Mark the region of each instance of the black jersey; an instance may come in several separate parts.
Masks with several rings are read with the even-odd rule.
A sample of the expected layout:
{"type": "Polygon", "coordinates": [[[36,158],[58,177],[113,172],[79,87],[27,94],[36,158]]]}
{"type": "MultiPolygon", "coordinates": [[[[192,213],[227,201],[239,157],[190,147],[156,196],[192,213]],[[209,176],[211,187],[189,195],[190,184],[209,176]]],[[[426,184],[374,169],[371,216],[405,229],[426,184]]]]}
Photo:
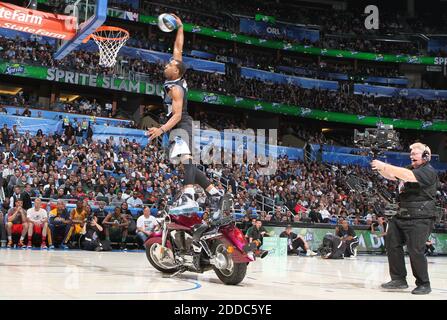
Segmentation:
{"type": "Polygon", "coordinates": [[[187,131],[190,136],[192,135],[192,118],[189,114],[187,108],[187,99],[188,89],[186,81],[182,78],[175,80],[168,80],[164,82],[163,88],[164,90],[163,103],[166,110],[168,120],[172,115],[172,99],[170,95],[169,97],[169,92],[174,86],[178,86],[183,92],[183,98],[182,115],[181,119],[173,129],[179,128],[187,131]]]}

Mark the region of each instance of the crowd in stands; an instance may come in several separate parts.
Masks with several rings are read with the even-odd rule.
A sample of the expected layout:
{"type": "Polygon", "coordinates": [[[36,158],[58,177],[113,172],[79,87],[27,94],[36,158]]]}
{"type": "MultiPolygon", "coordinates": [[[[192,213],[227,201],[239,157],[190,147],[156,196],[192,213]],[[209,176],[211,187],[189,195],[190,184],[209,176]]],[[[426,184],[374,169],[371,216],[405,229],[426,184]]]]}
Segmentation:
{"type": "MultiPolygon", "coordinates": [[[[282,140],[284,135],[288,134],[292,134],[309,143],[316,144],[342,145],[347,146],[352,145],[352,138],[343,138],[341,142],[340,138],[335,141],[325,136],[319,129],[301,125],[295,121],[291,121],[285,117],[279,121],[281,121],[281,126],[278,133],[278,146],[283,144],[282,140]]],[[[193,116],[194,119],[199,119],[202,127],[201,129],[215,129],[221,131],[225,129],[235,129],[246,130],[248,127],[247,123],[248,115],[226,113],[210,112],[198,111],[193,116]]]]}
{"type": "MultiPolygon", "coordinates": [[[[194,50],[202,50],[220,55],[224,55],[234,58],[239,61],[240,65],[282,73],[287,73],[283,70],[278,69],[278,66],[302,67],[309,69],[310,75],[323,79],[328,78],[320,72],[331,72],[367,75],[383,76],[392,77],[399,76],[398,70],[394,68],[378,68],[371,66],[364,66],[360,64],[357,71],[353,70],[353,66],[350,64],[319,63],[306,61],[305,63],[300,59],[283,53],[280,57],[257,50],[249,49],[242,46],[231,48],[211,43],[203,39],[197,38],[193,44],[191,40],[186,41],[184,48],[194,50]]],[[[109,75],[115,75],[115,71],[99,66],[98,59],[95,54],[91,52],[77,51],[73,52],[70,57],[60,61],[54,61],[51,56],[53,47],[42,43],[37,44],[32,41],[25,41],[17,39],[11,39],[0,37],[0,58],[19,62],[30,61],[38,62],[45,66],[62,66],[72,70],[109,75]]],[[[162,36],[152,33],[148,36],[140,32],[136,32],[128,42],[128,46],[164,51],[168,51],[172,42],[169,36],[162,35],[162,36]]]]}
{"type": "MultiPolygon", "coordinates": [[[[447,109],[443,107],[445,103],[441,100],[430,101],[419,99],[407,99],[403,97],[391,98],[349,94],[344,92],[312,89],[306,89],[292,85],[266,82],[260,80],[235,77],[230,77],[223,74],[200,72],[189,69],[186,78],[190,87],[218,93],[250,98],[270,102],[278,102],[307,108],[355,114],[408,119],[423,119],[428,122],[437,119],[445,119],[447,115],[447,109]]],[[[44,57],[43,64],[57,66],[64,68],[76,67],[75,70],[80,70],[78,65],[72,63],[74,57],[81,60],[86,58],[82,71],[94,72],[98,71],[98,53],[89,53],[81,51],[76,51],[60,61],[51,60],[50,46],[39,45],[35,49],[35,43],[31,42],[22,43],[2,38],[6,47],[1,53],[6,55],[12,61],[24,62],[29,60],[41,62],[44,57]]],[[[151,64],[146,61],[137,59],[129,59],[130,70],[147,74],[148,78],[154,81],[162,82],[162,65],[151,64]]]]}
{"type": "Polygon", "coordinates": [[[63,112],[84,114],[93,116],[102,117],[112,117],[112,103],[106,103],[103,105],[99,103],[94,98],[91,102],[89,99],[77,99],[73,102],[65,101],[59,101],[55,109],[63,112]]]}
{"type": "MultiPolygon", "coordinates": [[[[209,38],[197,36],[193,41],[189,38],[185,39],[184,54],[194,56],[191,52],[193,50],[198,50],[233,59],[241,66],[254,68],[274,72],[287,74],[288,72],[278,68],[278,66],[295,67],[299,67],[307,69],[312,76],[322,79],[328,78],[323,72],[329,72],[349,74],[357,74],[365,76],[399,77],[403,75],[400,74],[397,66],[377,66],[358,64],[356,71],[352,63],[327,63],[323,61],[319,63],[309,58],[303,60],[303,57],[297,56],[293,53],[284,51],[279,54],[273,52],[261,50],[258,48],[236,43],[235,45],[229,46],[224,43],[217,43],[209,41],[209,38]]],[[[171,45],[174,40],[171,35],[161,34],[155,32],[148,35],[136,30],[131,30],[132,34],[132,38],[128,40],[127,45],[132,47],[167,52],[171,49],[171,45]]],[[[215,56],[209,60],[216,60],[215,56]]]]}
{"type": "Polygon", "coordinates": [[[80,199],[86,200],[88,205],[98,205],[98,199],[104,200],[109,204],[120,207],[123,201],[133,206],[137,202],[130,199],[138,197],[147,204],[156,204],[157,208],[161,209],[171,200],[179,189],[179,176],[176,170],[171,169],[161,150],[157,146],[149,145],[145,148],[121,138],[114,140],[113,136],[105,143],[94,142],[90,139],[77,140],[75,135],[67,128],[61,136],[53,135],[47,136],[39,133],[35,136],[28,134],[21,135],[16,132],[17,128],[9,128],[5,125],[1,131],[1,145],[2,181],[7,198],[2,205],[6,210],[10,204],[9,197],[13,196],[16,188],[21,193],[25,189],[29,190],[31,197],[58,199],[63,199],[69,202],[75,202],[80,199]]]}
{"type": "MultiPolygon", "coordinates": [[[[256,13],[275,17],[279,21],[284,21],[295,24],[306,25],[320,30],[320,41],[312,43],[305,39],[300,41],[276,35],[267,36],[267,38],[326,48],[396,54],[426,55],[427,51],[425,44],[415,42],[414,39],[405,38],[405,34],[424,33],[442,33],[447,15],[433,16],[422,15],[410,18],[399,12],[380,10],[380,26],[378,30],[365,28],[364,21],[367,15],[362,6],[352,7],[347,10],[319,9],[295,5],[291,3],[285,4],[249,2],[227,1],[220,3],[201,1],[183,1],[172,0],[161,3],[143,3],[138,10],[130,7],[124,3],[115,3],[114,7],[135,12],[155,16],[165,12],[173,12],[182,17],[184,21],[198,25],[240,34],[238,14],[253,18],[256,13]],[[383,35],[389,36],[387,40],[393,39],[391,35],[400,35],[399,41],[383,41],[383,35]],[[335,39],[332,35],[344,35],[335,39]]],[[[64,5],[60,5],[55,11],[63,12],[64,5]]]]}
{"type": "Polygon", "coordinates": [[[206,74],[190,70],[186,78],[191,87],[198,87],[202,90],[271,102],[279,102],[306,108],[362,115],[387,117],[391,118],[414,119],[428,121],[432,121],[435,119],[445,119],[447,116],[447,109],[443,107],[446,103],[441,100],[408,99],[403,97],[379,97],[362,94],[355,95],[344,92],[319,89],[307,89],[287,84],[275,84],[254,79],[240,78],[236,80],[233,78],[226,82],[226,76],[218,74],[206,74]]]}
{"type": "Polygon", "coordinates": [[[408,24],[403,25],[398,21],[402,18],[397,13],[383,13],[379,30],[366,30],[364,26],[364,20],[367,15],[362,12],[325,10],[314,10],[307,8],[291,8],[278,12],[276,4],[265,12],[259,9],[259,3],[248,7],[237,2],[226,10],[222,8],[216,8],[215,4],[204,13],[205,6],[194,4],[187,6],[174,2],[180,9],[175,9],[167,5],[151,4],[143,11],[147,14],[156,16],[164,12],[173,12],[183,17],[184,21],[195,24],[235,33],[241,33],[239,29],[239,19],[229,12],[240,14],[243,12],[251,18],[257,13],[273,16],[277,13],[278,21],[286,15],[288,20],[296,24],[306,24],[320,29],[320,41],[312,42],[306,39],[301,40],[291,39],[283,35],[265,35],[264,38],[287,41],[304,45],[310,45],[321,48],[329,48],[353,51],[361,51],[381,53],[418,55],[426,53],[426,49],[423,45],[409,40],[397,41],[369,40],[362,36],[366,34],[370,35],[412,32],[408,24]],[[345,36],[335,38],[331,35],[341,35],[345,36]],[[210,17],[209,12],[217,13],[210,17]],[[198,10],[192,11],[195,6],[198,10]]]}
{"type": "MultiPolygon", "coordinates": [[[[47,136],[39,133],[35,136],[17,134],[17,128],[9,128],[5,125],[1,131],[1,155],[3,183],[7,196],[13,196],[16,187],[25,188],[29,186],[32,197],[72,200],[86,199],[94,204],[98,197],[112,204],[126,200],[130,205],[131,197],[140,198],[142,203],[155,205],[160,209],[172,202],[181,188],[182,171],[168,163],[163,150],[156,145],[148,144],[145,148],[120,137],[117,141],[112,137],[105,143],[84,139],[78,144],[75,137],[67,134],[47,136]]],[[[220,165],[211,165],[205,166],[208,175],[226,181],[236,196],[237,206],[242,206],[244,210],[259,211],[254,201],[259,194],[273,198],[276,205],[285,205],[292,210],[299,204],[309,210],[322,208],[341,217],[358,214],[363,217],[370,213],[380,214],[384,203],[368,196],[351,193],[345,182],[346,177],[354,173],[368,178],[372,181],[379,178],[370,171],[357,167],[329,166],[319,163],[306,163],[283,158],[278,161],[278,170],[274,175],[268,176],[259,175],[259,164],[245,166],[235,163],[232,168],[220,165]]],[[[395,187],[393,183],[387,182],[391,189],[395,187]]],[[[221,183],[218,188],[224,188],[221,183]]]]}
{"type": "MultiPolygon", "coordinates": [[[[91,135],[79,138],[67,126],[62,135],[45,135],[40,131],[35,135],[18,133],[17,126],[10,128],[5,124],[0,131],[0,144],[1,182],[7,196],[1,205],[2,217],[10,217],[20,211],[21,218],[15,215],[13,221],[25,225],[13,230],[21,234],[19,245],[31,245],[30,238],[33,232],[42,231],[34,225],[41,225],[46,212],[63,206],[62,202],[43,211],[35,202],[33,209],[30,200],[36,198],[54,201],[60,200],[77,205],[70,215],[60,216],[61,220],[72,221],[65,226],[61,247],[65,248],[74,235],[79,234],[87,216],[93,211],[102,222],[94,222],[103,228],[105,239],[110,239],[110,229],[116,223],[120,236],[121,248],[125,249],[127,234],[135,217],[130,210],[137,208],[140,216],[144,205],[152,206],[154,215],[172,203],[181,190],[182,170],[169,163],[163,149],[153,143],[143,147],[126,139],[110,137],[105,143],[91,140],[91,135]],[[25,218],[17,200],[22,200],[23,209],[32,210],[25,218]],[[108,203],[113,209],[104,209],[108,203]],[[28,241],[24,238],[28,229],[28,241]]],[[[207,175],[220,181],[218,188],[223,189],[225,185],[235,195],[235,209],[249,216],[256,216],[262,220],[288,223],[295,222],[336,223],[340,218],[347,219],[354,225],[372,225],[384,211],[386,203],[374,194],[374,185],[385,185],[389,192],[395,192],[396,184],[382,179],[370,170],[354,166],[329,165],[317,162],[292,161],[285,157],[278,160],[278,169],[274,174],[265,176],[259,174],[260,165],[208,165],[204,167],[207,175]],[[345,179],[354,174],[367,180],[370,185],[370,193],[353,192],[345,179]],[[261,205],[258,201],[262,196],[272,198],[261,205]]],[[[444,172],[440,177],[442,182],[441,193],[447,198],[447,176],[444,172]]],[[[207,210],[207,202],[203,193],[198,193],[198,203],[207,210]]],[[[54,226],[54,217],[42,223],[43,228],[54,226]]],[[[201,114],[206,122],[214,122],[218,117],[201,114]]],[[[299,128],[290,127],[291,132],[300,134],[299,128]]],[[[43,238],[42,248],[46,247],[45,238],[47,234],[42,232],[43,238]]],[[[48,245],[53,246],[53,239],[48,239],[48,245]]],[[[233,120],[228,118],[224,123],[231,124],[233,120]]],[[[319,138],[315,135],[316,142],[324,143],[319,138]]]]}

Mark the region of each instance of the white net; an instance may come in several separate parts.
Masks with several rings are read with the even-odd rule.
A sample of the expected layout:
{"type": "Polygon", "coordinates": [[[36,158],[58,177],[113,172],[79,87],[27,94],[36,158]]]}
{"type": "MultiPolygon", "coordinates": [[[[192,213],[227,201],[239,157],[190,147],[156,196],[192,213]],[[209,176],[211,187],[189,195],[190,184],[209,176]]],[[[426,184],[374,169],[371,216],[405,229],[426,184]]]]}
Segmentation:
{"type": "Polygon", "coordinates": [[[112,67],[115,65],[118,52],[128,39],[130,34],[125,30],[120,28],[114,27],[104,27],[104,26],[97,29],[91,36],[93,38],[99,49],[100,57],[99,65],[106,67],[112,67]]]}

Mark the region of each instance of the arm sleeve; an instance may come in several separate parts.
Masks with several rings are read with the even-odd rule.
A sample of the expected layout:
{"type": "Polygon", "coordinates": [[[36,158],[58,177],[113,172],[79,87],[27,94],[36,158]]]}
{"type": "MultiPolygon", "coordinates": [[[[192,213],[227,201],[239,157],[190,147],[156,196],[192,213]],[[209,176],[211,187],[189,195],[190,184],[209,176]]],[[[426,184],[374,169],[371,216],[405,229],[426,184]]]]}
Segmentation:
{"type": "Polygon", "coordinates": [[[421,187],[427,187],[437,182],[437,175],[435,171],[429,166],[425,165],[425,166],[420,167],[413,170],[413,174],[415,175],[416,179],[421,187]]]}

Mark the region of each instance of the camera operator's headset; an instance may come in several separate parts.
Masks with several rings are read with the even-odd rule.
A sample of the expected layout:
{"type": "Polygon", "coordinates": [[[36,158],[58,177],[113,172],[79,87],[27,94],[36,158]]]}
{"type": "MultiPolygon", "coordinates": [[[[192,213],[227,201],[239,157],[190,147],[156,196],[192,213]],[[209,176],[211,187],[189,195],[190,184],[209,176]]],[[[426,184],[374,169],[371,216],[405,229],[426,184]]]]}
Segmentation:
{"type": "Polygon", "coordinates": [[[422,154],[422,159],[428,162],[431,160],[430,151],[429,153],[428,146],[424,144],[424,150],[422,154]]]}

